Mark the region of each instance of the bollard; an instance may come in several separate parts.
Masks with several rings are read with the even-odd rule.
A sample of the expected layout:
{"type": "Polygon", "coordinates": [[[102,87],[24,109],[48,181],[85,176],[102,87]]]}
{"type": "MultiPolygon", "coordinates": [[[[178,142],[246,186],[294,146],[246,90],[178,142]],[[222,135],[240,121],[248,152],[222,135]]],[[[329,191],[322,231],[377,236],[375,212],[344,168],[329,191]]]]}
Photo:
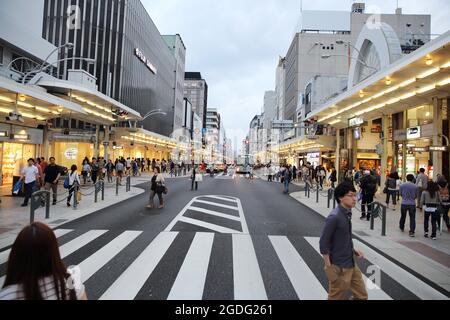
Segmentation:
{"type": "Polygon", "coordinates": [[[131,189],[131,176],[127,176],[126,185],[126,192],[129,192],[131,189]]]}
{"type": "Polygon", "coordinates": [[[333,209],[337,208],[336,207],[336,203],[335,194],[333,190],[333,209]]]}
{"type": "Polygon", "coordinates": [[[118,196],[119,186],[119,176],[117,176],[116,179],[116,196],[118,196]]]}
{"type": "Polygon", "coordinates": [[[105,191],[105,184],[103,180],[102,183],[102,191],[101,189],[102,193],[102,201],[104,201],[105,191]]]}
{"type": "Polygon", "coordinates": [[[310,196],[310,187],[308,183],[308,190],[307,188],[308,194],[307,196],[309,200],[310,196]]]}
{"type": "MultiPolygon", "coordinates": [[[[370,230],[374,230],[374,213],[372,210],[370,221],[370,230]]],[[[374,205],[373,203],[372,206],[374,205]]]]}
{"type": "Polygon", "coordinates": [[[73,209],[76,210],[77,208],[78,201],[77,200],[79,188],[78,182],[76,181],[75,181],[72,188],[73,188],[73,209]]]}
{"type": "Polygon", "coordinates": [[[330,189],[328,190],[327,199],[327,208],[330,209],[330,203],[332,195],[331,193],[332,189],[330,189]]]}
{"type": "Polygon", "coordinates": [[[307,197],[308,193],[308,188],[309,186],[307,181],[306,180],[305,187],[305,197],[307,197]]]}
{"type": "Polygon", "coordinates": [[[316,203],[319,203],[319,189],[317,186],[316,195],[316,203]]]}
{"type": "Polygon", "coordinates": [[[45,202],[46,210],[45,218],[48,219],[50,218],[50,193],[49,191],[41,190],[43,191],[38,191],[32,194],[31,198],[30,199],[30,223],[34,223],[35,214],[35,210],[41,207],[42,205],[43,198],[45,198],[45,202]]]}
{"type": "Polygon", "coordinates": [[[382,236],[386,236],[386,219],[387,207],[385,206],[383,206],[382,217],[382,236]]]}

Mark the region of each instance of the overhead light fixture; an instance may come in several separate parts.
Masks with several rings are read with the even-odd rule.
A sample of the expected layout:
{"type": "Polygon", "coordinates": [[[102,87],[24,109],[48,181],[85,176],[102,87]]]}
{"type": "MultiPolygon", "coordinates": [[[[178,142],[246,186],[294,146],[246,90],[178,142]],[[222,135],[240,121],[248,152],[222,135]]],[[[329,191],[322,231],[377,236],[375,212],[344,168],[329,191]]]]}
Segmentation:
{"type": "Polygon", "coordinates": [[[422,79],[427,77],[435,73],[439,72],[440,68],[438,67],[436,67],[431,69],[427,71],[426,71],[416,77],[419,79],[422,79]]]}
{"type": "Polygon", "coordinates": [[[404,87],[415,82],[416,82],[416,78],[412,78],[412,79],[407,80],[403,82],[398,86],[400,87],[404,87]]]}
{"type": "Polygon", "coordinates": [[[334,125],[341,122],[341,120],[339,119],[334,121],[333,121],[328,124],[330,125],[334,125]]]}
{"type": "Polygon", "coordinates": [[[441,68],[446,68],[450,67],[450,61],[446,62],[445,64],[441,65],[441,68]]]}
{"type": "Polygon", "coordinates": [[[432,65],[434,61],[433,60],[431,57],[432,56],[428,54],[427,56],[426,65],[430,66],[431,65],[432,65]]]}
{"type": "Polygon", "coordinates": [[[359,94],[360,98],[364,98],[365,94],[364,94],[363,90],[360,90],[359,94]]]}
{"type": "Polygon", "coordinates": [[[404,100],[416,95],[416,92],[411,92],[409,93],[408,93],[400,97],[401,100],[404,100]]]}
{"type": "Polygon", "coordinates": [[[430,112],[426,112],[425,116],[428,117],[430,117],[431,113],[430,112]]]}
{"type": "Polygon", "coordinates": [[[450,77],[438,83],[437,85],[442,86],[446,85],[450,83],[450,77]]]}
{"type": "Polygon", "coordinates": [[[22,94],[20,95],[19,96],[19,100],[23,102],[26,100],[26,96],[22,94]]]}
{"type": "Polygon", "coordinates": [[[6,131],[0,131],[0,137],[7,137],[8,136],[8,132],[6,131]]]}
{"type": "Polygon", "coordinates": [[[15,101],[9,98],[4,96],[0,96],[0,100],[3,101],[7,102],[11,102],[11,103],[15,101]]]}
{"type": "Polygon", "coordinates": [[[392,79],[390,77],[386,77],[386,81],[385,79],[386,85],[390,85],[392,83],[392,79]]]}
{"type": "Polygon", "coordinates": [[[418,90],[417,89],[417,93],[424,93],[429,91],[435,89],[435,85],[433,84],[434,85],[430,85],[422,88],[418,90]]]}

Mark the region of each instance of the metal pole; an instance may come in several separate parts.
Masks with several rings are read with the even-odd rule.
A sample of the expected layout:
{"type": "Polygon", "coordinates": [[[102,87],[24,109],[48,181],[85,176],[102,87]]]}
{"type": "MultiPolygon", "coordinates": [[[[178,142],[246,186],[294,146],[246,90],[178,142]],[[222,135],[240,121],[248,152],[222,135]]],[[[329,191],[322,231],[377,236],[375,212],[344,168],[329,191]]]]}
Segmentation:
{"type": "Polygon", "coordinates": [[[77,208],[77,196],[78,190],[77,181],[75,181],[73,187],[73,209],[76,210],[77,208]]]}
{"type": "Polygon", "coordinates": [[[310,197],[310,187],[308,183],[308,195],[307,196],[309,200],[310,197]]]}
{"type": "Polygon", "coordinates": [[[373,203],[371,207],[372,207],[372,209],[370,221],[370,230],[374,230],[374,212],[373,208],[375,204],[373,203]]]}
{"type": "Polygon", "coordinates": [[[102,201],[104,201],[105,189],[105,183],[106,182],[102,181],[102,201]]]}
{"type": "Polygon", "coordinates": [[[118,196],[119,184],[119,176],[117,176],[116,179],[116,196],[118,196]]]}
{"type": "Polygon", "coordinates": [[[94,198],[94,202],[97,203],[98,197],[98,187],[99,181],[97,181],[94,186],[94,196],[95,194],[94,198]]]}
{"type": "Polygon", "coordinates": [[[331,198],[332,194],[331,196],[331,190],[333,189],[329,189],[328,191],[327,198],[327,207],[329,210],[330,206],[330,202],[331,198]]]}
{"type": "Polygon", "coordinates": [[[46,198],[46,219],[49,219],[50,217],[50,192],[47,192],[45,196],[46,198]]]}
{"type": "Polygon", "coordinates": [[[305,197],[307,197],[308,191],[308,186],[309,186],[307,181],[306,180],[305,189],[305,197]]]}
{"type": "Polygon", "coordinates": [[[386,236],[386,216],[387,210],[386,206],[383,206],[382,217],[382,236],[386,236]]]}
{"type": "Polygon", "coordinates": [[[333,188],[333,209],[337,208],[336,207],[336,202],[334,190],[333,188]]]}
{"type": "Polygon", "coordinates": [[[319,189],[317,185],[316,196],[316,203],[319,203],[319,189]]]}

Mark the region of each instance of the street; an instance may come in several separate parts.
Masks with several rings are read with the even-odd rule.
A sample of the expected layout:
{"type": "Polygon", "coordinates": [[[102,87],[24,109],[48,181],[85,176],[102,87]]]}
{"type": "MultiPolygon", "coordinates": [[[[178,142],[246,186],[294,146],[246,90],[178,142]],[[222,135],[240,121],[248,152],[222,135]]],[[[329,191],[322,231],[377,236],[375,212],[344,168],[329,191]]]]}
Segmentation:
{"type": "MultiPolygon", "coordinates": [[[[89,299],[164,300],[322,300],[327,298],[328,283],[323,267],[323,260],[318,250],[318,242],[324,223],[324,218],[288,195],[283,195],[281,183],[269,183],[260,179],[249,180],[231,172],[229,176],[206,177],[199,185],[198,191],[190,191],[191,183],[187,178],[166,179],[170,194],[165,196],[165,209],[145,209],[148,203],[149,183],[138,186],[146,189],[145,193],[61,226],[56,231],[63,260],[68,265],[78,265],[89,299]]],[[[370,299],[448,299],[448,292],[423,281],[355,239],[355,246],[366,252],[367,260],[357,262],[367,280],[373,273],[371,266],[375,262],[381,267],[380,288],[368,289],[370,299]]],[[[0,250],[0,275],[4,276],[6,269],[6,251],[0,250]]],[[[290,192],[301,191],[300,187],[291,185],[290,192]]]]}

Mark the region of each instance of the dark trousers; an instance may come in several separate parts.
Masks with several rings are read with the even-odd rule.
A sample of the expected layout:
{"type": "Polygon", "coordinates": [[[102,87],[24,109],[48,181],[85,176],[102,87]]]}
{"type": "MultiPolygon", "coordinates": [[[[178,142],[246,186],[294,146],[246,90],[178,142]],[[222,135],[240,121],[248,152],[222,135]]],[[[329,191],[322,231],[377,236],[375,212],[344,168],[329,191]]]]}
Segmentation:
{"type": "Polygon", "coordinates": [[[319,180],[320,188],[323,189],[323,187],[324,177],[320,176],[319,175],[319,180]]]}
{"type": "Polygon", "coordinates": [[[388,188],[386,195],[386,204],[389,205],[389,201],[392,196],[392,200],[394,207],[396,204],[397,191],[395,190],[389,190],[388,188]]]}
{"type": "Polygon", "coordinates": [[[97,181],[98,171],[92,171],[91,176],[92,182],[95,184],[97,181]]]}
{"type": "Polygon", "coordinates": [[[27,184],[26,182],[24,185],[24,191],[25,195],[24,202],[23,204],[27,205],[30,198],[31,198],[33,190],[34,184],[35,186],[36,181],[34,181],[32,182],[27,184]]]}
{"type": "Polygon", "coordinates": [[[67,200],[67,202],[69,205],[73,194],[75,190],[76,189],[72,186],[70,186],[69,190],[69,194],[67,200]]]}
{"type": "Polygon", "coordinates": [[[362,217],[367,217],[367,220],[369,220],[372,212],[372,204],[374,199],[374,195],[372,194],[363,194],[362,198],[361,209],[362,213],[362,217]],[[367,206],[367,216],[366,213],[366,204],[367,206]]]}
{"type": "Polygon", "coordinates": [[[271,182],[272,182],[272,175],[269,174],[268,177],[268,181],[271,182]]]}
{"type": "MultiPolygon", "coordinates": [[[[450,229],[450,223],[448,214],[449,212],[450,206],[446,205],[444,205],[443,208],[443,219],[445,222],[448,229],[450,229]]],[[[440,229],[440,226],[441,220],[439,218],[438,223],[438,225],[440,229]]]]}
{"type": "Polygon", "coordinates": [[[431,215],[431,220],[432,232],[431,237],[436,237],[437,227],[440,216],[438,211],[434,212],[424,212],[424,232],[427,233],[429,232],[429,223],[430,217],[431,215]]]}
{"type": "Polygon", "coordinates": [[[198,182],[197,182],[193,179],[192,178],[191,190],[194,190],[194,186],[195,186],[195,190],[198,190],[198,182]]]}
{"type": "Polygon", "coordinates": [[[410,223],[410,232],[415,232],[416,224],[415,218],[416,214],[416,206],[414,205],[402,205],[401,208],[401,217],[400,221],[399,226],[401,230],[404,230],[405,226],[406,217],[407,213],[409,213],[410,223]]]}

